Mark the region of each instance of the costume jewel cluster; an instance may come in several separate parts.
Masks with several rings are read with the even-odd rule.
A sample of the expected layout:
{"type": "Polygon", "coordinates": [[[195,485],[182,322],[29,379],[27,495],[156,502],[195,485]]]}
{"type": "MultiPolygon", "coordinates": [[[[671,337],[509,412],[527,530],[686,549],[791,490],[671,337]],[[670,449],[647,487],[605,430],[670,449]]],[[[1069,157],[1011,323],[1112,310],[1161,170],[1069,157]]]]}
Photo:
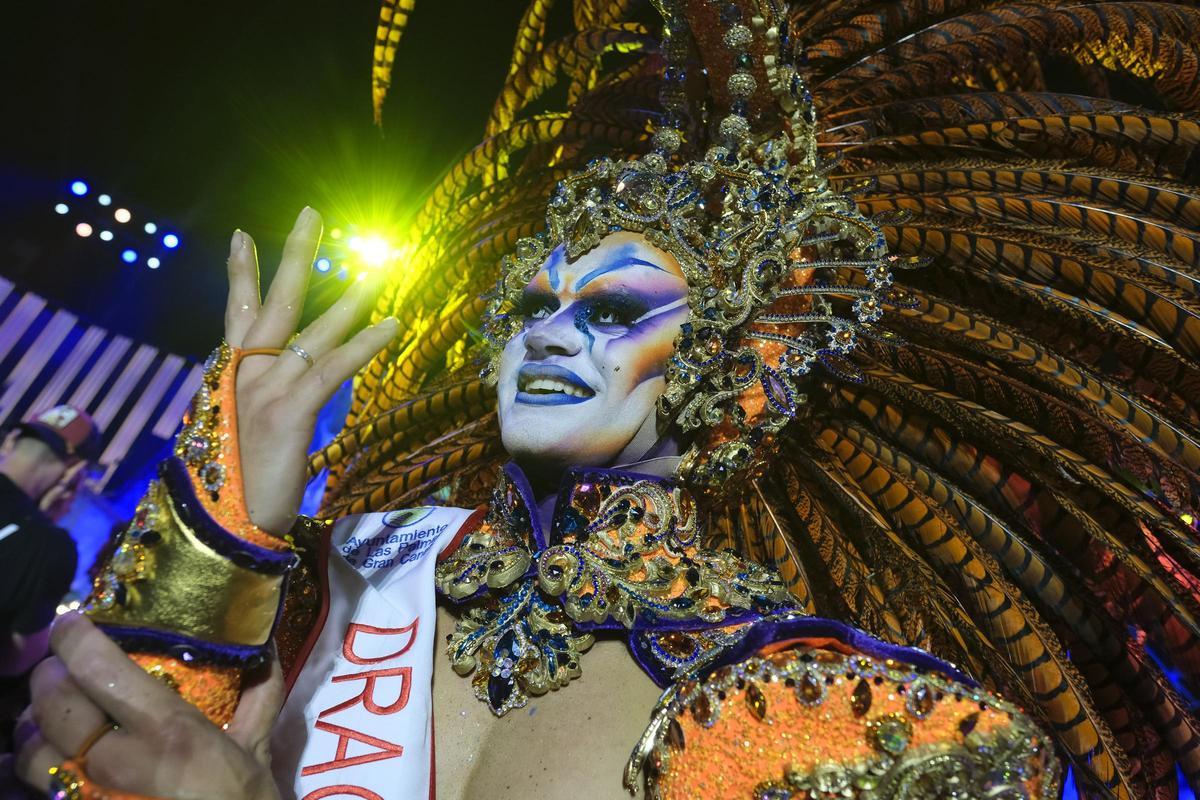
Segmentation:
{"type": "Polygon", "coordinates": [[[474,694],[498,715],[526,704],[528,697],[564,686],[580,675],[580,657],[592,645],[594,629],[646,629],[647,645],[662,651],[661,662],[677,669],[715,651],[717,641],[655,628],[685,621],[737,624],[738,611],[769,611],[791,604],[790,597],[777,573],[725,552],[697,548],[697,522],[691,502],[681,491],[644,480],[620,487],[597,482],[581,484],[556,517],[556,544],[539,549],[529,544],[532,525],[529,512],[506,477],[496,492],[488,519],[436,570],[438,589],[455,601],[470,601],[447,645],[452,664],[461,675],[473,672],[474,694]]]}

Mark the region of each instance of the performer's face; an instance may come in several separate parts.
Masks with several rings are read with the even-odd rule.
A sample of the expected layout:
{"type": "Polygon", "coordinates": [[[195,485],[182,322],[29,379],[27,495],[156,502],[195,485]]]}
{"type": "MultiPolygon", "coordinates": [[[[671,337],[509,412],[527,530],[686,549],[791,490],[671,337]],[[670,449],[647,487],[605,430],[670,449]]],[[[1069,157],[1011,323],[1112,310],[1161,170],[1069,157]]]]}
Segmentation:
{"type": "Polygon", "coordinates": [[[510,454],[527,468],[555,469],[581,465],[606,465],[639,458],[654,441],[656,400],[665,389],[664,370],[680,327],[688,316],[686,281],[675,258],[637,235],[623,232],[607,236],[601,244],[572,263],[567,261],[562,247],[555,250],[527,286],[519,312],[526,320],[524,328],[507,343],[501,359],[498,380],[498,400],[503,443],[510,454]]]}

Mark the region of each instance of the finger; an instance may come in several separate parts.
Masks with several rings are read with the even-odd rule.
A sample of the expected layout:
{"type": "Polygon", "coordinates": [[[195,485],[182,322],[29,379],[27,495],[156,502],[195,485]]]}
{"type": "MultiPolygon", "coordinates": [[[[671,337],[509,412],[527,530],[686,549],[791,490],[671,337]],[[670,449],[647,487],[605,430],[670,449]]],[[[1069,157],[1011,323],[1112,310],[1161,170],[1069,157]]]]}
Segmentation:
{"type": "Polygon", "coordinates": [[[315,366],[305,374],[298,386],[297,397],[313,410],[318,409],[330,398],[341,384],[350,378],[394,338],[398,330],[398,321],[390,317],[362,331],[350,340],[318,360],[315,366]]]}
{"type": "Polygon", "coordinates": [[[118,723],[135,731],[152,734],[183,715],[201,714],[160,681],[147,674],[112,641],[80,613],[65,613],[56,620],[51,633],[51,649],[59,657],[79,689],[94,703],[118,723]]]}
{"type": "Polygon", "coordinates": [[[229,287],[225,317],[225,339],[231,346],[240,347],[244,339],[254,322],[260,307],[259,275],[253,240],[246,234],[237,229],[232,236],[230,254],[227,264],[229,287]]]}
{"type": "Polygon", "coordinates": [[[32,717],[42,737],[64,753],[77,753],[84,743],[103,725],[110,721],[100,708],[90,700],[70,677],[65,665],[58,658],[49,658],[42,662],[31,675],[32,717]]]}
{"type": "Polygon", "coordinates": [[[33,736],[39,733],[38,727],[34,721],[31,707],[26,707],[17,718],[14,725],[12,740],[14,751],[20,749],[28,742],[32,740],[33,736]]]}
{"type": "MultiPolygon", "coordinates": [[[[321,358],[344,341],[378,292],[379,280],[356,280],[321,316],[302,331],[293,343],[306,352],[315,360],[321,358]]],[[[280,354],[270,369],[272,379],[288,382],[293,381],[313,366],[293,351],[280,354]]]]}
{"type": "Polygon", "coordinates": [[[16,773],[21,780],[40,791],[49,791],[50,785],[49,769],[62,764],[69,757],[49,743],[40,735],[36,733],[16,753],[16,773]]]}
{"type": "Polygon", "coordinates": [[[270,347],[275,348],[284,346],[294,331],[299,321],[312,264],[322,231],[321,216],[314,210],[307,206],[300,214],[293,229],[287,238],[279,268],[272,282],[257,318],[244,339],[244,348],[270,347]]]}
{"type": "Polygon", "coordinates": [[[227,733],[241,746],[254,754],[261,764],[269,757],[270,732],[284,700],[284,682],[281,668],[277,658],[271,658],[264,678],[258,682],[244,687],[237,707],[227,729],[227,733]]]}

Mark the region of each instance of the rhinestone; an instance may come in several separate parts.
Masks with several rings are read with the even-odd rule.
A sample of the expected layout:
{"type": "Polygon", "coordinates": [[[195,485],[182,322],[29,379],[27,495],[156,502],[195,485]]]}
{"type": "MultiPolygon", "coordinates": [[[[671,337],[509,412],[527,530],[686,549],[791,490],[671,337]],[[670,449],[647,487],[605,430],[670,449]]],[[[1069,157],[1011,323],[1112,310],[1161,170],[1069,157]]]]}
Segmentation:
{"type": "Polygon", "coordinates": [[[668,726],[666,739],[669,746],[675,750],[684,750],[686,745],[682,727],[677,719],[672,719],[668,726]]]}
{"type": "Polygon", "coordinates": [[[714,708],[707,692],[701,692],[692,704],[691,711],[694,718],[698,723],[706,727],[710,727],[716,720],[716,716],[714,713],[714,708]]]}
{"type": "Polygon", "coordinates": [[[727,81],[727,85],[730,92],[734,97],[745,98],[753,95],[757,87],[757,83],[753,75],[748,72],[737,72],[729,76],[727,81]]]}
{"type": "Polygon", "coordinates": [[[722,120],[719,127],[721,133],[724,137],[732,139],[742,139],[749,135],[750,129],[748,121],[743,117],[736,115],[729,115],[722,120]]]}
{"type": "Polygon", "coordinates": [[[761,690],[756,683],[752,681],[748,686],[745,693],[746,703],[754,717],[761,722],[766,718],[767,712],[767,701],[761,690]]]}
{"type": "Polygon", "coordinates": [[[126,578],[133,576],[138,570],[138,554],[134,548],[127,544],[122,544],[115,552],[112,558],[111,567],[116,574],[121,577],[126,578]]]}
{"type": "Polygon", "coordinates": [[[896,756],[907,748],[911,740],[913,731],[911,722],[904,716],[900,714],[890,714],[868,723],[869,740],[874,748],[896,756]]]}
{"type": "Polygon", "coordinates": [[[872,690],[870,684],[864,679],[860,679],[851,696],[851,708],[856,717],[862,717],[870,710],[873,698],[872,690]]]}
{"type": "Polygon", "coordinates": [[[934,697],[928,686],[923,683],[915,683],[911,689],[906,700],[906,707],[909,713],[918,719],[924,719],[932,711],[934,704],[934,697]]]}
{"type": "Polygon", "coordinates": [[[753,35],[751,29],[744,25],[739,24],[731,27],[727,30],[724,39],[726,45],[733,49],[741,50],[746,48],[753,40],[753,35]]]}
{"type": "Polygon", "coordinates": [[[825,685],[818,677],[811,672],[807,672],[797,681],[796,692],[798,697],[803,704],[811,706],[820,704],[824,699],[826,690],[825,685]]]}

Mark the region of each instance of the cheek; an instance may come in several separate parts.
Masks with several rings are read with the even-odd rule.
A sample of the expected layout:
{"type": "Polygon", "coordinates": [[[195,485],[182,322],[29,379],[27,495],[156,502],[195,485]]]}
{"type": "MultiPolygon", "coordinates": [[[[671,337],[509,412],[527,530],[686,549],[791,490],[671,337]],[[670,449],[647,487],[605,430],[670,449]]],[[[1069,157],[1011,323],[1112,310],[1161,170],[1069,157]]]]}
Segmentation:
{"type": "Polygon", "coordinates": [[[500,386],[515,382],[516,374],[523,360],[525,332],[521,332],[512,337],[505,346],[502,352],[498,370],[497,380],[500,386]]]}
{"type": "Polygon", "coordinates": [[[673,314],[661,321],[655,321],[641,326],[607,342],[604,347],[599,360],[610,387],[623,394],[633,391],[642,383],[661,377],[665,371],[666,364],[673,351],[674,341],[686,314],[673,314]]]}

